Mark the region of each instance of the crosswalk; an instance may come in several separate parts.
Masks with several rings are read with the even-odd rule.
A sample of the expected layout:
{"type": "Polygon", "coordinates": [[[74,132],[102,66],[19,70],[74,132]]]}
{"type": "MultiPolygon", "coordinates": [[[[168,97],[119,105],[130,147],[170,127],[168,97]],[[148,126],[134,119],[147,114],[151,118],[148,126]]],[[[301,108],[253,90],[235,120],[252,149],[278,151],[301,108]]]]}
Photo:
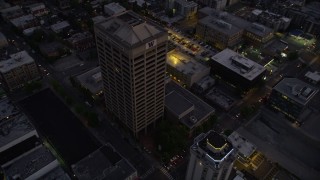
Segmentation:
{"type": "Polygon", "coordinates": [[[155,171],[155,168],[152,166],[148,171],[143,174],[140,178],[143,179],[147,177],[155,171]]]}
{"type": "Polygon", "coordinates": [[[169,180],[174,180],[174,179],[168,172],[164,167],[160,166],[159,168],[163,174],[167,176],[169,180]]]}

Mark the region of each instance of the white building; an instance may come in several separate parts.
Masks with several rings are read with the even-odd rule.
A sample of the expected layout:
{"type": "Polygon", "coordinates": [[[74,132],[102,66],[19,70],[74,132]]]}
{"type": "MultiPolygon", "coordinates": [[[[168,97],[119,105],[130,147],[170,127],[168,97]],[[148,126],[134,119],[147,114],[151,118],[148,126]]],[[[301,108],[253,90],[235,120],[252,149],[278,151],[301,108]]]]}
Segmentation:
{"type": "Polygon", "coordinates": [[[215,132],[211,130],[205,134],[206,133],[202,133],[194,139],[194,144],[190,148],[190,152],[191,156],[190,157],[186,176],[186,180],[220,180],[224,179],[224,180],[228,179],[233,168],[234,154],[234,149],[231,143],[227,141],[227,139],[222,135],[215,132]]]}

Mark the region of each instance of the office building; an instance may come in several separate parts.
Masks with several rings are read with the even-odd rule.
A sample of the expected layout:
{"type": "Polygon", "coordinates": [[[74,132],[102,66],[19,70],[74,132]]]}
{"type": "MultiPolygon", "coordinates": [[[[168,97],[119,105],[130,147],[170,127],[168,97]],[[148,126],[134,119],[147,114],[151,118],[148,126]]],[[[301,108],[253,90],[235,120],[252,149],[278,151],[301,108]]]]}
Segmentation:
{"type": "Polygon", "coordinates": [[[189,88],[195,83],[199,81],[206,76],[210,75],[210,67],[209,67],[198,62],[191,57],[178,51],[173,50],[167,54],[167,72],[172,79],[176,81],[180,84],[184,86],[189,88]]]}
{"type": "Polygon", "coordinates": [[[165,78],[168,34],[166,30],[158,25],[151,22],[131,11],[126,12],[109,18],[105,21],[95,24],[95,30],[98,56],[100,63],[104,88],[106,107],[112,113],[126,126],[136,135],[142,130],[147,130],[146,127],[151,124],[154,124],[157,120],[162,118],[164,112],[165,78]]]}
{"type": "Polygon", "coordinates": [[[186,18],[191,18],[196,16],[198,4],[193,1],[177,0],[175,0],[174,3],[174,9],[175,13],[182,16],[186,18]]]}
{"type": "Polygon", "coordinates": [[[296,121],[300,121],[304,120],[301,118],[304,112],[308,107],[309,103],[319,90],[316,88],[298,79],[294,78],[284,78],[275,86],[273,88],[268,101],[268,105],[272,108],[277,110],[284,114],[289,118],[296,121]]]}
{"type": "Polygon", "coordinates": [[[190,157],[186,176],[186,180],[210,180],[214,179],[216,180],[229,179],[230,175],[233,168],[234,154],[234,149],[231,143],[227,141],[226,137],[212,130],[206,133],[202,133],[194,139],[194,144],[190,148],[190,152],[191,156],[190,157]]]}
{"type": "Polygon", "coordinates": [[[119,180],[133,180],[138,179],[137,170],[125,159],[117,152],[111,144],[106,144],[90,154],[71,166],[74,173],[76,177],[80,180],[98,179],[119,180]]]}
{"type": "Polygon", "coordinates": [[[212,65],[213,73],[218,77],[228,82],[234,86],[242,90],[247,90],[252,87],[258,82],[261,81],[265,74],[266,68],[259,64],[229,49],[225,49],[212,57],[212,65]]]}
{"type": "Polygon", "coordinates": [[[40,78],[40,74],[38,70],[38,68],[35,62],[31,56],[25,51],[23,51],[10,55],[10,58],[6,60],[2,61],[0,61],[0,71],[1,79],[4,84],[8,90],[12,91],[24,86],[25,84],[40,78]]]}
{"type": "Polygon", "coordinates": [[[196,27],[196,36],[202,40],[210,44],[219,49],[224,49],[228,47],[232,47],[239,43],[242,39],[243,34],[246,27],[250,26],[250,22],[243,19],[235,16],[226,12],[216,10],[211,8],[206,7],[199,10],[199,19],[198,23],[196,27]]]}
{"type": "Polygon", "coordinates": [[[274,34],[273,29],[270,28],[260,24],[256,23],[252,23],[251,26],[249,26],[245,28],[244,37],[245,39],[253,44],[258,46],[263,45],[273,38],[274,34]]]}

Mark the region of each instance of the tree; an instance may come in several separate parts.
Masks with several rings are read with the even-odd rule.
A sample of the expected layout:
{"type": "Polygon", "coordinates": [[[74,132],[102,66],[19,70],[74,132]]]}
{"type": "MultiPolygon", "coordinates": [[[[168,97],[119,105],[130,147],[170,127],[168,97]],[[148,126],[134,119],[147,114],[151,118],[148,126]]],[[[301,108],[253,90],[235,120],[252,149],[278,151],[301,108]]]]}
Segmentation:
{"type": "Polygon", "coordinates": [[[300,56],[299,55],[297,51],[292,51],[294,52],[290,52],[287,57],[289,61],[290,60],[291,61],[296,59],[300,56]]]}

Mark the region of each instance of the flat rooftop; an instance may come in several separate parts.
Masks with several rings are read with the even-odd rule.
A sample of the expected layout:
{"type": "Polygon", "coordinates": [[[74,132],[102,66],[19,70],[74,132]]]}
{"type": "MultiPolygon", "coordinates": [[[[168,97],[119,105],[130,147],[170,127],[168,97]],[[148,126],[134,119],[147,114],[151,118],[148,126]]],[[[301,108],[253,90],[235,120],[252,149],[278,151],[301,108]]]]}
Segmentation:
{"type": "Polygon", "coordinates": [[[63,22],[59,22],[50,26],[52,31],[57,32],[58,32],[63,29],[71,25],[67,22],[69,21],[61,21],[63,22]]]}
{"type": "Polygon", "coordinates": [[[197,137],[198,138],[191,147],[191,150],[196,151],[199,147],[201,150],[203,155],[204,154],[206,155],[204,156],[208,161],[213,163],[214,164],[218,164],[224,161],[224,159],[228,157],[233,151],[234,150],[232,144],[228,142],[226,138],[216,132],[212,130],[204,134],[202,134],[197,137]]]}
{"type": "Polygon", "coordinates": [[[235,100],[218,89],[216,88],[212,88],[205,96],[206,98],[214,103],[220,107],[225,108],[223,109],[227,110],[234,104],[235,100]]]}
{"type": "Polygon", "coordinates": [[[108,8],[111,12],[112,10],[114,14],[120,13],[126,11],[126,8],[125,8],[118,3],[113,2],[105,5],[104,4],[104,8],[108,8]]]}
{"type": "Polygon", "coordinates": [[[314,71],[316,72],[312,72],[308,71],[305,75],[305,77],[306,77],[316,82],[319,82],[320,80],[320,72],[314,71]]]}
{"type": "Polygon", "coordinates": [[[240,135],[237,131],[235,131],[230,135],[228,136],[228,140],[230,141],[234,148],[235,146],[241,154],[246,157],[251,157],[249,156],[253,154],[252,153],[256,150],[256,147],[246,139],[240,135]]]}
{"type": "Polygon", "coordinates": [[[42,175],[41,180],[71,180],[71,179],[67,173],[62,169],[63,168],[59,166],[55,168],[43,176],[42,175]]]}
{"type": "Polygon", "coordinates": [[[96,179],[108,179],[112,180],[121,179],[125,179],[135,173],[137,172],[132,165],[126,160],[122,158],[119,154],[110,144],[106,144],[84,158],[75,164],[72,165],[72,169],[79,180],[96,179]]]}
{"type": "Polygon", "coordinates": [[[90,70],[76,77],[77,79],[81,84],[81,85],[90,90],[91,93],[96,94],[100,92],[103,88],[103,82],[102,80],[100,67],[96,67],[96,68],[90,70]]]}
{"type": "Polygon", "coordinates": [[[256,23],[252,23],[251,25],[246,28],[246,30],[261,37],[263,37],[268,35],[272,33],[273,33],[273,29],[270,28],[260,24],[256,23]]]}
{"type": "Polygon", "coordinates": [[[199,12],[209,15],[199,20],[198,22],[206,25],[214,29],[223,33],[224,34],[232,35],[241,31],[247,27],[248,27],[252,24],[246,20],[236,16],[223,11],[216,10],[212,8],[208,7],[206,7],[199,10],[199,12]]]}
{"type": "Polygon", "coordinates": [[[29,64],[34,62],[34,60],[26,51],[23,51],[10,55],[10,58],[6,60],[2,61],[0,61],[0,71],[1,73],[5,73],[9,71],[22,65],[29,64]]]}
{"type": "Polygon", "coordinates": [[[146,43],[150,39],[167,32],[168,31],[158,25],[147,20],[135,13],[131,11],[127,11],[120,14],[109,18],[106,20],[95,24],[96,28],[100,29],[100,32],[107,34],[108,37],[113,37],[116,42],[123,43],[131,47],[137,44],[146,43]]]}
{"type": "Polygon", "coordinates": [[[9,100],[9,99],[5,98],[0,101],[0,117],[1,115],[0,124],[0,150],[3,149],[7,149],[6,147],[15,140],[21,138],[26,135],[31,134],[37,134],[37,133],[35,129],[29,121],[29,120],[26,115],[25,115],[18,110],[9,100]]]}
{"type": "Polygon", "coordinates": [[[245,78],[249,80],[253,80],[254,79],[266,70],[266,68],[259,64],[247,58],[242,56],[236,52],[232,50],[227,48],[212,57],[212,60],[220,64],[236,73],[245,78]]]}
{"type": "Polygon", "coordinates": [[[171,92],[165,96],[165,104],[166,108],[176,115],[178,117],[180,117],[180,115],[189,110],[189,111],[194,109],[194,105],[189,101],[181,95],[178,93],[174,91],[171,92]]]}
{"type": "MultiPolygon", "coordinates": [[[[189,122],[189,118],[185,119],[181,119],[181,123],[182,123],[191,129],[192,128],[197,124],[211,115],[215,112],[215,109],[186,89],[182,87],[173,81],[169,81],[166,85],[165,92],[166,90],[166,94],[168,94],[174,91],[178,94],[182,96],[192,104],[193,104],[194,108],[193,113],[192,111],[193,116],[197,119],[197,123],[192,123],[190,120],[189,122]]],[[[181,104],[176,104],[176,106],[179,106],[181,104]]]]}
{"type": "Polygon", "coordinates": [[[13,25],[17,27],[22,26],[25,24],[26,24],[30,21],[35,20],[35,17],[31,14],[27,14],[29,15],[25,15],[11,20],[10,21],[13,25]]]}
{"type": "Polygon", "coordinates": [[[41,173],[42,172],[48,172],[59,165],[58,161],[55,158],[47,148],[41,145],[40,145],[29,152],[18,158],[17,158],[10,162],[2,166],[6,175],[10,177],[14,177],[17,176],[21,179],[28,179],[26,178],[35,179],[40,177],[36,175],[41,173]]]}
{"type": "Polygon", "coordinates": [[[168,53],[167,54],[167,64],[174,68],[180,72],[181,72],[184,74],[191,76],[195,74],[200,73],[210,68],[194,60],[192,57],[185,54],[179,51],[176,51],[174,50],[168,53]]]}
{"type": "Polygon", "coordinates": [[[305,106],[315,95],[320,90],[316,88],[307,83],[304,82],[296,78],[283,78],[275,87],[274,85],[273,90],[277,91],[298,103],[305,106]]]}

